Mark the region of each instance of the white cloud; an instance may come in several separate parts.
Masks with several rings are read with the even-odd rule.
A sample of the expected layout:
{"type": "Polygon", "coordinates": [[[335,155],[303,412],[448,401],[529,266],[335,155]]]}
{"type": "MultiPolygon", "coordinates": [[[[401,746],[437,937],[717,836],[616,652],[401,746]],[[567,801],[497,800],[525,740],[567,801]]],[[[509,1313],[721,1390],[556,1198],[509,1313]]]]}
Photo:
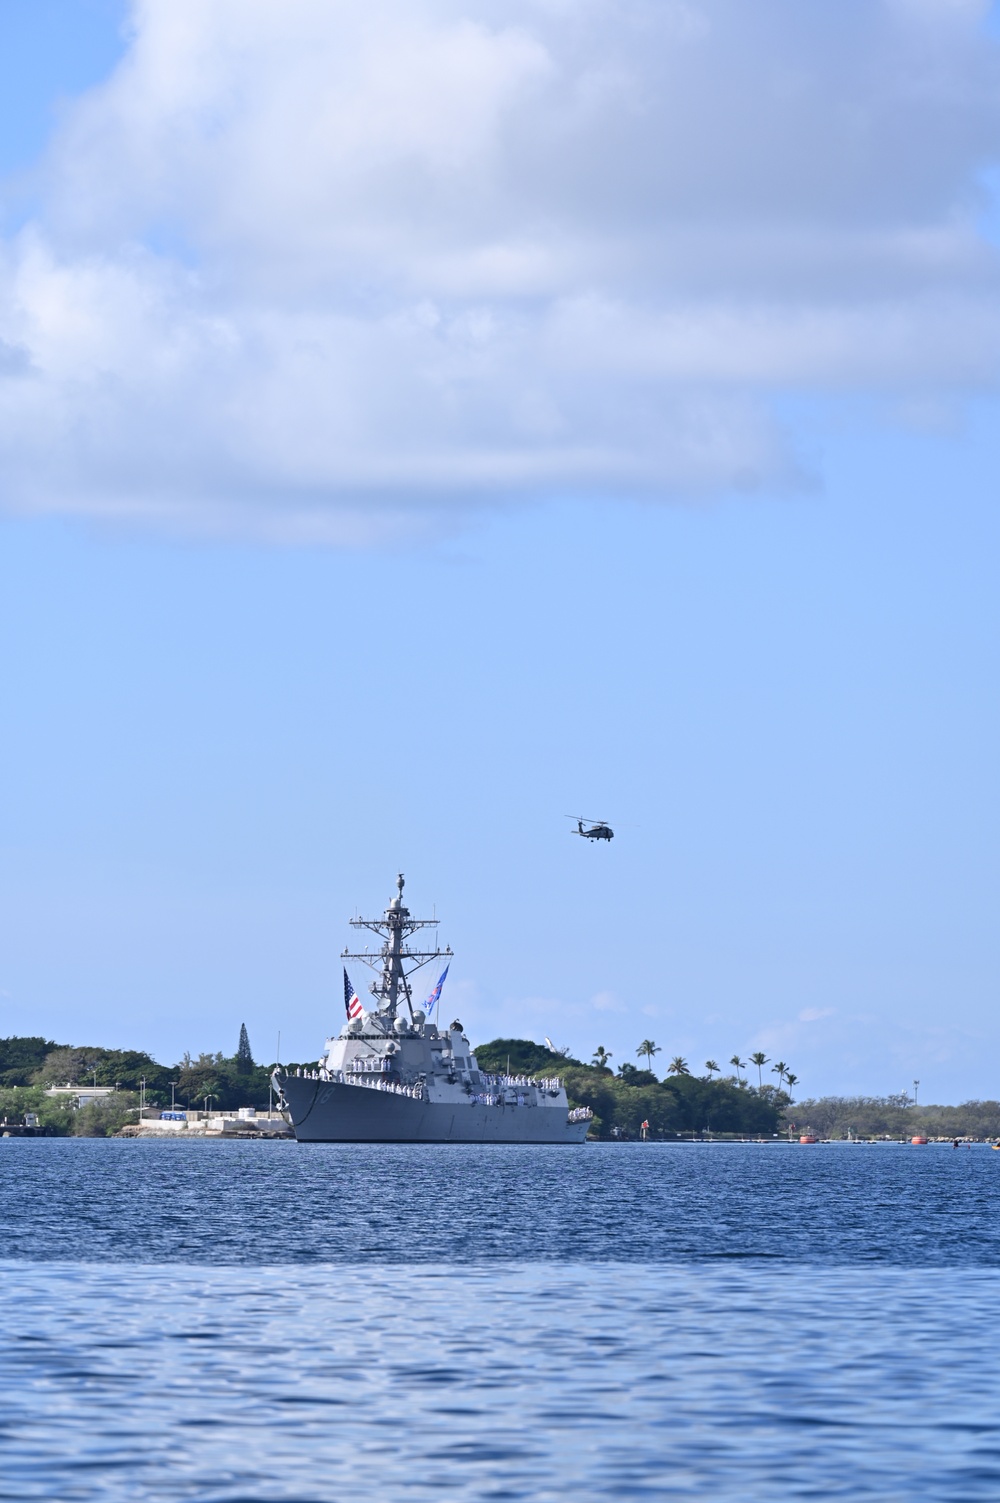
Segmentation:
{"type": "Polygon", "coordinates": [[[882,393],[897,411],[927,411],[995,380],[1000,349],[996,253],[978,232],[984,168],[997,160],[1000,129],[998,57],[975,0],[578,0],[285,0],[136,0],[129,51],[112,78],[71,108],[42,170],[38,217],[4,246],[0,263],[0,474],[9,506],[152,518],[165,525],[347,540],[449,523],[471,505],[549,494],[686,495],[792,479],[797,461],[770,405],[785,390],[882,393]]]}
{"type": "Polygon", "coordinates": [[[603,991],[594,995],[591,999],[591,1006],[596,1010],[602,1012],[624,1013],[628,1011],[625,1003],[616,993],[609,991],[603,991]]]}

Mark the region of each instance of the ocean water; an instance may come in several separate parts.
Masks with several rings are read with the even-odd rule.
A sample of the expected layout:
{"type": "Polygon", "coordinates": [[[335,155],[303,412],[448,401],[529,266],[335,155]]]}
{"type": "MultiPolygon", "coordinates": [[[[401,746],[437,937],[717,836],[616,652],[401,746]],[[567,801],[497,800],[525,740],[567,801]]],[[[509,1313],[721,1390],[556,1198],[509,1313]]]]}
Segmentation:
{"type": "Polygon", "coordinates": [[[0,1139],[0,1498],[113,1503],[339,1503],[346,1499],[562,1500],[601,1499],[996,1499],[1000,1494],[1000,1155],[984,1148],[623,1144],[556,1148],[478,1148],[0,1139]]]}

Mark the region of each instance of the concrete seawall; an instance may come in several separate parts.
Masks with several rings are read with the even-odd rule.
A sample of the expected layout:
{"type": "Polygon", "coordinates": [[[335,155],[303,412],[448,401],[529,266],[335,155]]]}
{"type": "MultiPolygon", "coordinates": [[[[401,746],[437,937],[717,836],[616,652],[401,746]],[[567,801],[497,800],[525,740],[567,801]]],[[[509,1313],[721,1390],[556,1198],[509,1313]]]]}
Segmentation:
{"type": "Polygon", "coordinates": [[[147,1109],[141,1120],[122,1129],[116,1136],[186,1140],[197,1138],[283,1138],[294,1139],[294,1134],[288,1122],[279,1112],[258,1112],[251,1116],[232,1113],[178,1112],[169,1119],[147,1109]]]}

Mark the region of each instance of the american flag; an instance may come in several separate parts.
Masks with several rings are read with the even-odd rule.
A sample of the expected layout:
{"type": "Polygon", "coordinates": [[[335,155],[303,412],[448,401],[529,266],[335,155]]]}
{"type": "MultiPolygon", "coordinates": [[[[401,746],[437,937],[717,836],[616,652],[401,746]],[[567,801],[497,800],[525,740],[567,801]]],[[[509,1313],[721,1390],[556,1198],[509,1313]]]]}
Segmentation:
{"type": "Polygon", "coordinates": [[[344,969],[344,990],[345,1008],[348,1019],[359,1018],[362,1014],[363,1008],[359,998],[352,986],[345,968],[344,969]]]}

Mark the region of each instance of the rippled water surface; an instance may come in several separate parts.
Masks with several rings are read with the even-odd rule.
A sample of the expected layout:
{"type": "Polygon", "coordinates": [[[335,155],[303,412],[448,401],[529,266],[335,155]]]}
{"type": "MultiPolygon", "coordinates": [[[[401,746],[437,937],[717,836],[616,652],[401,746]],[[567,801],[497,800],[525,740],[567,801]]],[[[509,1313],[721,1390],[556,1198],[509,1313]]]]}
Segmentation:
{"type": "Polygon", "coordinates": [[[0,1374],[0,1499],[319,1503],[347,1499],[557,1499],[674,1497],[716,1499],[994,1499],[1000,1495],[1000,1228],[1000,1155],[983,1148],[595,1145],[571,1149],[0,1140],[0,1374]]]}
{"type": "Polygon", "coordinates": [[[154,1260],[224,1263],[570,1261],[658,1262],[742,1258],[818,1263],[969,1264],[1000,1267],[1000,1154],[988,1149],[898,1145],[685,1144],[540,1146],[350,1145],[233,1141],[0,1140],[0,1213],[9,1252],[35,1259],[154,1260]]]}

